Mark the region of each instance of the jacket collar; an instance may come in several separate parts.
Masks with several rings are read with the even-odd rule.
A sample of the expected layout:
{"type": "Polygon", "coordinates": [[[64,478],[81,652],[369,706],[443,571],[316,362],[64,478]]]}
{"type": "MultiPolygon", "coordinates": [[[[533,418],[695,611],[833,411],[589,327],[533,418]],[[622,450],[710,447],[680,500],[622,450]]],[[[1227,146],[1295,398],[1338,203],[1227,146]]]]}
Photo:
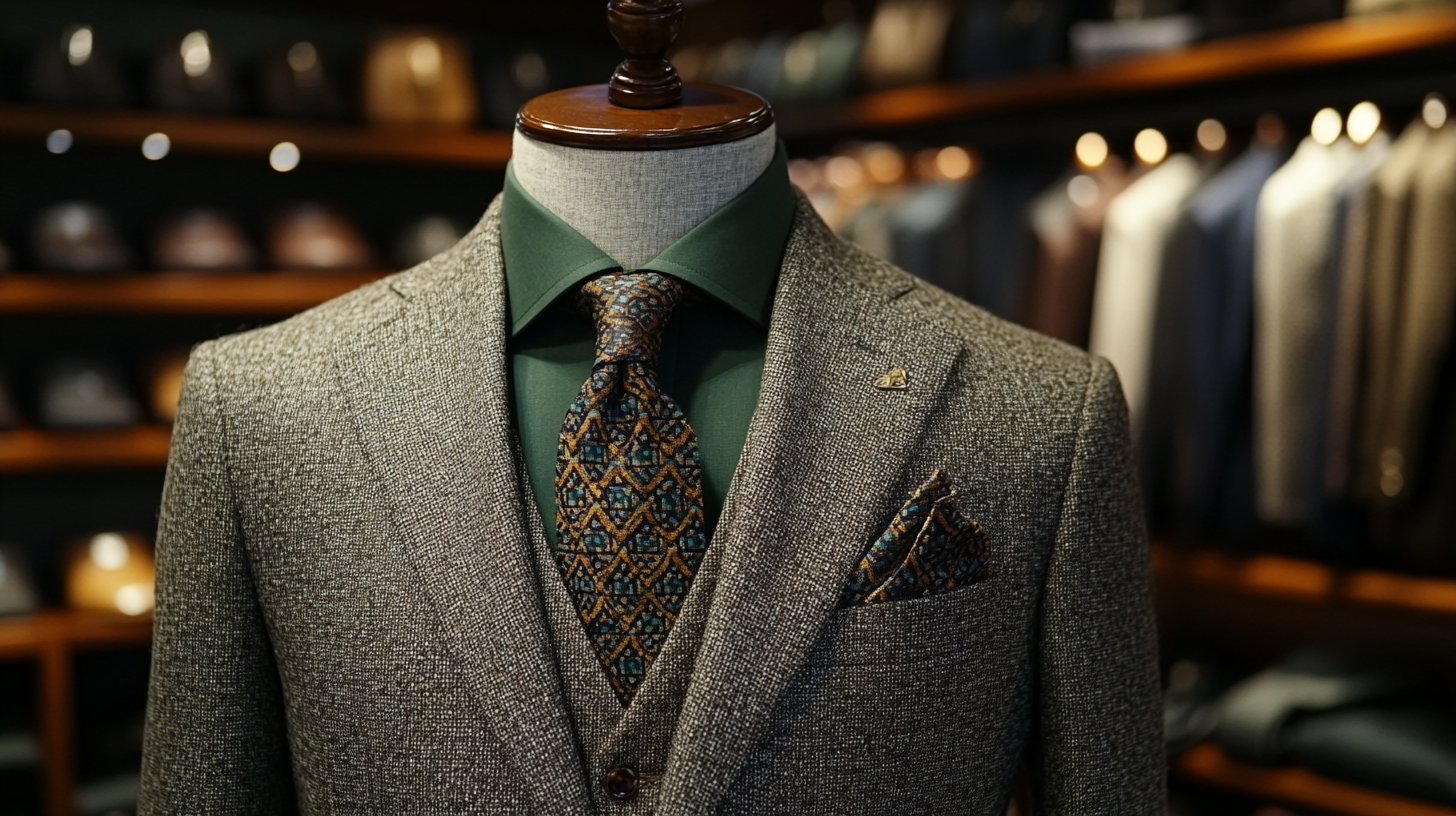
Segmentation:
{"type": "MultiPolygon", "coordinates": [[[[712,811],[756,746],[788,685],[824,628],[853,566],[906,494],[934,465],[914,459],[927,418],[934,414],[962,348],[950,334],[920,322],[904,304],[918,286],[913,279],[835,238],[801,195],[797,205],[774,300],[761,393],[714,544],[723,559],[657,803],[661,814],[686,814],[712,811]],[[873,382],[894,366],[909,372],[908,389],[877,391],[873,382]]],[[[390,281],[394,297],[373,320],[338,340],[337,367],[362,439],[391,503],[397,531],[433,605],[444,637],[542,812],[584,814],[591,810],[586,778],[546,626],[540,579],[533,560],[508,393],[506,296],[497,198],[475,230],[451,252],[390,281]]]]}

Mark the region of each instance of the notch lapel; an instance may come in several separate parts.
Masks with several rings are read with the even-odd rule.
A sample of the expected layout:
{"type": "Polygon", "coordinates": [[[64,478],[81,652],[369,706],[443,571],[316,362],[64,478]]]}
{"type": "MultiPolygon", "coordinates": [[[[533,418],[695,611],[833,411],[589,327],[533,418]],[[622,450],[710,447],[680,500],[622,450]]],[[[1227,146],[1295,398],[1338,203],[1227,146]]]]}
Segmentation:
{"type": "Polygon", "coordinates": [[[724,558],[697,661],[664,776],[658,807],[662,814],[712,813],[762,736],[775,707],[829,620],[851,571],[912,488],[925,480],[937,463],[916,458],[927,419],[936,411],[962,348],[948,333],[913,322],[896,300],[916,288],[912,280],[885,264],[869,261],[833,236],[802,198],[786,251],[772,316],[761,393],[744,452],[729,493],[719,533],[724,558]],[[898,365],[910,378],[906,390],[877,390],[873,382],[898,365]]]}
{"type": "Polygon", "coordinates": [[[544,618],[541,594],[528,537],[511,420],[506,342],[505,285],[499,238],[499,197],[471,235],[446,257],[395,279],[396,309],[383,323],[341,339],[336,350],[341,384],[358,423],[360,437],[391,505],[398,534],[438,618],[438,626],[501,744],[514,755],[516,771],[541,813],[589,814],[590,800],[544,618]]]}

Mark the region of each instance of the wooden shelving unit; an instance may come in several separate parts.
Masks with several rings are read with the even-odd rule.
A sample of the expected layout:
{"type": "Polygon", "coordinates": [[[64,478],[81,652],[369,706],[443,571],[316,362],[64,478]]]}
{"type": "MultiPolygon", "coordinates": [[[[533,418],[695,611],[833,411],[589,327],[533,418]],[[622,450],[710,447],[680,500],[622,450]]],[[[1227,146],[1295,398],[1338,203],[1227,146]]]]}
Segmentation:
{"type": "Polygon", "coordinates": [[[37,713],[42,755],[41,772],[46,813],[55,816],[74,813],[74,725],[72,713],[73,673],[73,656],[76,651],[95,648],[144,646],[150,642],[152,629],[151,616],[129,618],[118,615],[54,610],[16,618],[0,618],[0,659],[38,661],[37,713]]]}
{"type": "Polygon", "coordinates": [[[1174,772],[1186,780],[1251,796],[1261,800],[1335,816],[1456,816],[1456,809],[1399,796],[1321,777],[1301,768],[1262,768],[1243,764],[1229,758],[1217,746],[1206,744],[1195,747],[1174,762],[1174,772]]]}
{"type": "Polygon", "coordinates": [[[510,155],[511,136],[508,132],[419,127],[394,127],[312,123],[254,117],[188,115],[146,110],[104,110],[25,105],[0,105],[0,138],[11,140],[33,139],[38,144],[56,128],[71,131],[75,149],[99,146],[140,148],[143,139],[154,132],[168,135],[172,151],[253,157],[266,164],[273,146],[286,141],[297,145],[303,162],[319,159],[380,163],[391,162],[494,169],[503,168],[510,155]]]}
{"type": "Polygon", "coordinates": [[[31,429],[22,429],[0,432],[0,474],[84,470],[161,467],[166,464],[170,442],[170,427],[158,425],[144,425],[125,429],[106,430],[46,431],[31,429]]]}
{"type": "Polygon", "coordinates": [[[30,273],[0,274],[0,314],[50,314],[73,313],[218,315],[288,315],[316,305],[388,275],[387,271],[364,272],[147,273],[86,277],[30,273]]]}
{"type": "Polygon", "coordinates": [[[1449,64],[1456,64],[1456,12],[1445,11],[1328,22],[1274,32],[1216,40],[1173,52],[1126,59],[1093,69],[1052,71],[997,80],[935,83],[873,93],[840,103],[781,114],[778,129],[787,138],[833,138],[853,134],[906,129],[1011,112],[1046,111],[1070,103],[1085,105],[1155,93],[1196,89],[1217,84],[1357,64],[1424,53],[1437,53],[1449,64]]]}

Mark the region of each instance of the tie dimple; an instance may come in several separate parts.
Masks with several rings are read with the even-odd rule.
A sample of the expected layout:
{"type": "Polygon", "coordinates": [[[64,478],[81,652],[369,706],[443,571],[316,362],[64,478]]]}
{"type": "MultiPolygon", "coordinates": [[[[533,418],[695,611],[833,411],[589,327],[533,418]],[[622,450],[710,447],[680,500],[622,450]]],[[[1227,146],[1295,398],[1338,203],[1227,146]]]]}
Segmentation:
{"type": "Polygon", "coordinates": [[[578,303],[592,313],[597,327],[596,364],[562,423],[556,472],[557,538],[554,553],[561,575],[608,679],[623,705],[630,703],[680,611],[708,544],[703,512],[700,462],[695,435],[677,404],[658,387],[655,364],[668,314],[684,293],[681,284],[655,272],[602,276],[583,285],[578,303]]]}

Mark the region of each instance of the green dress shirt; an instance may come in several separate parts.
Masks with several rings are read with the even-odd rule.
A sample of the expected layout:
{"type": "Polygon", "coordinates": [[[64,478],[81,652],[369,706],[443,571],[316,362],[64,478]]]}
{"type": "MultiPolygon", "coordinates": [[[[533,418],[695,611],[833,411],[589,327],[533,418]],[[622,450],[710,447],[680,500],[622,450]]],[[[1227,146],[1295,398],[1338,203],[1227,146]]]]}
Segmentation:
{"type": "MultiPolygon", "coordinates": [[[[697,437],[703,473],[706,524],[714,530],[759,396],[773,292],[795,209],[783,143],[779,143],[773,162],[746,190],[641,268],[675,276],[703,294],[680,302],[666,326],[658,366],[661,386],[682,408],[697,437]]],[[[574,299],[581,284],[595,276],[620,269],[621,265],[530,196],[507,166],[500,225],[512,334],[510,345],[515,421],[532,490],[550,541],[555,541],[555,474],[560,430],[567,411],[590,374],[594,361],[595,331],[589,316],[575,310],[574,299]]]]}

